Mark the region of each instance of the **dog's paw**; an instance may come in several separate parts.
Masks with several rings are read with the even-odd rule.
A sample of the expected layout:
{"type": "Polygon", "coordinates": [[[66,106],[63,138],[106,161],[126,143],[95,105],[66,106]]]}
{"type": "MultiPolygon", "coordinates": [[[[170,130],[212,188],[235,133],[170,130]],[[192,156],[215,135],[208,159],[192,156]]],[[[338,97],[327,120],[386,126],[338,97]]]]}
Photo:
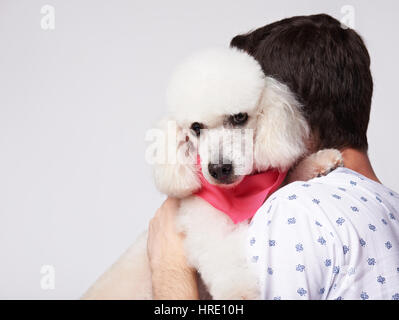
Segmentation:
{"type": "Polygon", "coordinates": [[[308,156],[299,162],[295,168],[290,172],[287,182],[290,183],[296,181],[306,181],[318,177],[324,176],[339,167],[343,165],[343,159],[341,154],[339,150],[333,149],[324,149],[319,151],[308,156]]]}
{"type": "Polygon", "coordinates": [[[342,155],[340,151],[336,149],[323,149],[314,154],[309,157],[309,161],[313,162],[316,169],[317,177],[325,176],[337,168],[343,166],[343,160],[342,155]]]}

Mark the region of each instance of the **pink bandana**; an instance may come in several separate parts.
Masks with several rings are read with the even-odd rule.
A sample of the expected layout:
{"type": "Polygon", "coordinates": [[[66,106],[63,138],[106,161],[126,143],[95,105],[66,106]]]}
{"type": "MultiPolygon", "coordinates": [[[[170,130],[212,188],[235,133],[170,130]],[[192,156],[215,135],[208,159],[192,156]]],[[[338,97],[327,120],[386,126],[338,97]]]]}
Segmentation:
{"type": "Polygon", "coordinates": [[[225,188],[210,184],[204,177],[200,167],[199,175],[202,185],[202,187],[196,194],[217,209],[228,215],[235,224],[242,222],[253,217],[256,212],[262,205],[268,196],[276,190],[285,179],[287,172],[280,172],[276,169],[272,169],[264,172],[251,175],[244,177],[240,184],[232,188],[225,188]]]}

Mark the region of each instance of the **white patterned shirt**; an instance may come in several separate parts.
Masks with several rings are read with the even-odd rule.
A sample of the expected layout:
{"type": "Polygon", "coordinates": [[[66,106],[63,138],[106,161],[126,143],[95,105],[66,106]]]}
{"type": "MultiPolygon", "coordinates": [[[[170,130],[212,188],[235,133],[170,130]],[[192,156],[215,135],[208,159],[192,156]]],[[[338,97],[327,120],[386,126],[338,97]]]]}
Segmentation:
{"type": "Polygon", "coordinates": [[[386,187],[346,168],[338,168],[326,176],[313,179],[307,182],[296,182],[288,185],[274,193],[257,212],[250,224],[248,244],[249,258],[259,277],[262,299],[390,299],[399,300],[399,195],[386,187]]]}

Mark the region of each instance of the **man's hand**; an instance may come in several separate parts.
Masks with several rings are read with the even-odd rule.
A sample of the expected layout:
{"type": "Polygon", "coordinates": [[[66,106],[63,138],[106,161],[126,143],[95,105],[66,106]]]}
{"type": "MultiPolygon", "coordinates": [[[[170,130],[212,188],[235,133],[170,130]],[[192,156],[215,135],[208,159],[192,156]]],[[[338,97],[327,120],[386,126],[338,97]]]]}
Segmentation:
{"type": "Polygon", "coordinates": [[[150,266],[152,274],[153,295],[154,299],[198,299],[198,292],[196,275],[196,271],[188,265],[185,255],[183,244],[184,235],[176,231],[175,220],[177,211],[179,207],[179,200],[172,198],[168,198],[157,211],[155,215],[150,222],[149,227],[147,247],[150,266]]]}

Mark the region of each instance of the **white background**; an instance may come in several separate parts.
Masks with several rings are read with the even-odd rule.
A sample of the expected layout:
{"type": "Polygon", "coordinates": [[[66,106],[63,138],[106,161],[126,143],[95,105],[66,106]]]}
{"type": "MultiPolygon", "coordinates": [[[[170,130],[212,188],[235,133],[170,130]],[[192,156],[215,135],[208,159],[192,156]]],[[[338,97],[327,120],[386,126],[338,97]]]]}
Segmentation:
{"type": "Polygon", "coordinates": [[[388,186],[399,192],[399,174],[397,85],[399,48],[397,42],[399,27],[399,1],[253,1],[243,0],[203,1],[67,0],[0,0],[0,298],[78,298],[85,290],[134,240],[145,227],[163,198],[154,188],[150,168],[145,161],[145,133],[164,112],[164,94],[168,76],[179,61],[190,53],[203,48],[227,45],[233,36],[285,17],[303,14],[328,13],[342,20],[341,7],[349,4],[355,7],[356,29],[363,36],[371,54],[375,89],[369,133],[370,156],[378,176],[388,186]],[[41,7],[46,4],[55,6],[55,30],[47,31],[40,29],[41,7]],[[55,267],[55,290],[41,290],[41,266],[48,264],[55,267]]]}

